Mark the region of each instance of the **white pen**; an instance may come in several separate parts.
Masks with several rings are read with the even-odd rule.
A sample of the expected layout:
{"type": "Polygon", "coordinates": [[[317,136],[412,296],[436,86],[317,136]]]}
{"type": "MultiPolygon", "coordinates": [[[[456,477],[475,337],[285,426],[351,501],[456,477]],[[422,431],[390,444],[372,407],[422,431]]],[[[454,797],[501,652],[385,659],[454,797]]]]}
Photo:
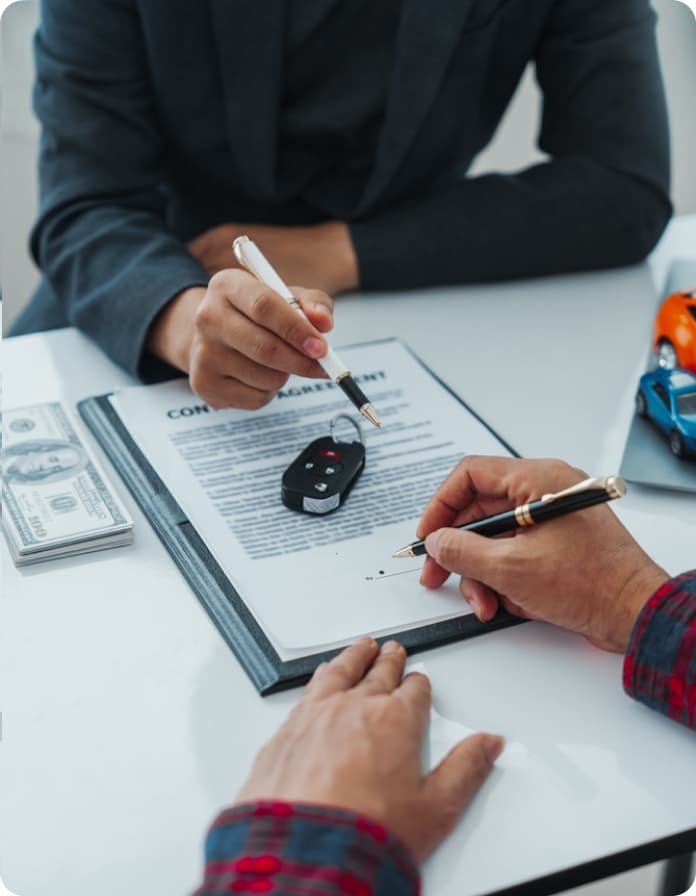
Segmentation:
{"type": "MultiPolygon", "coordinates": [[[[306,316],[299,303],[255,243],[248,236],[244,235],[234,239],[233,251],[240,265],[260,281],[274,290],[292,307],[306,319],[306,316]]],[[[329,345],[327,353],[317,361],[330,377],[342,390],[355,407],[376,427],[380,427],[381,423],[373,406],[356,383],[351,374],[329,345]]]]}

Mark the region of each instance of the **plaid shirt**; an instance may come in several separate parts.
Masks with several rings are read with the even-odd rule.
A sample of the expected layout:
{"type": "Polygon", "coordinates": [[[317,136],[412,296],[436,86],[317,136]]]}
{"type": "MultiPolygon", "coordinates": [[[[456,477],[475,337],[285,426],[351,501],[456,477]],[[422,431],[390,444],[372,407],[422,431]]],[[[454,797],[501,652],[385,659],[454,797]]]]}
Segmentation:
{"type": "Polygon", "coordinates": [[[623,680],[626,693],[650,707],[691,728],[696,730],[696,569],[665,583],[646,604],[634,628],[624,664],[623,680]]]}
{"type": "Polygon", "coordinates": [[[328,807],[280,802],[261,802],[231,807],[218,816],[207,837],[205,879],[195,896],[212,896],[216,894],[272,894],[276,896],[416,896],[420,891],[418,867],[410,852],[382,826],[369,819],[349,811],[328,807]]]}
{"type": "MultiPolygon", "coordinates": [[[[420,891],[419,871],[412,854],[381,825],[344,809],[279,802],[263,802],[232,807],[221,814],[211,828],[206,843],[205,879],[196,896],[219,894],[272,894],[276,896],[416,896],[420,891]]],[[[665,583],[648,602],[635,625],[624,666],[624,686],[631,696],[675,720],[696,729],[696,570],[665,583]]]]}

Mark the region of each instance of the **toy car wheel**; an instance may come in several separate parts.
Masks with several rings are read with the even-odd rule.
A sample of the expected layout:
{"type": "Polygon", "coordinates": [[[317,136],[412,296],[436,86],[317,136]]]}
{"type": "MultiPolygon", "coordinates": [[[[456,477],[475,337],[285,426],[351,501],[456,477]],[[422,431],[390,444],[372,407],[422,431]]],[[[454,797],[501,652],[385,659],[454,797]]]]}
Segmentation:
{"type": "Polygon", "coordinates": [[[636,393],[635,402],[635,409],[637,414],[642,417],[647,417],[647,404],[645,396],[641,389],[636,393]]]}
{"type": "Polygon", "coordinates": [[[659,366],[668,369],[674,369],[678,367],[678,359],[676,351],[673,344],[667,339],[661,339],[657,348],[657,359],[659,366]]]}
{"type": "Polygon", "coordinates": [[[681,435],[677,430],[673,430],[669,436],[669,445],[672,452],[675,456],[681,458],[685,456],[686,452],[684,441],[681,435]]]}

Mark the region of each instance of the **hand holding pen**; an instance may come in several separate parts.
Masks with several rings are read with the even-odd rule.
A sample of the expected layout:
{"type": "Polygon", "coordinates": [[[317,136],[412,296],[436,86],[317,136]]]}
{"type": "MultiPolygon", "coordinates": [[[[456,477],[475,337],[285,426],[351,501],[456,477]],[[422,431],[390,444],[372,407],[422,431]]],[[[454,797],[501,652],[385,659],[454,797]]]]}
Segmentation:
{"type": "Polygon", "coordinates": [[[633,539],[606,502],[535,525],[516,526],[513,534],[494,538],[452,527],[511,511],[545,495],[564,492],[588,477],[561,461],[470,456],[460,462],[427,505],[416,533],[425,543],[428,555],[420,581],[429,589],[437,589],[453,573],[460,576],[460,591],[481,621],[490,621],[501,606],[514,615],[546,621],[582,634],[606,649],[624,651],[638,614],[653,592],[668,578],[666,572],[654,563],[633,539]]]}
{"type": "MultiPolygon", "coordinates": [[[[301,317],[307,318],[303,308],[255,243],[247,236],[243,235],[234,240],[233,249],[236,258],[240,265],[263,283],[272,289],[301,317]]],[[[318,359],[319,363],[332,380],[344,393],[357,410],[376,427],[380,427],[381,423],[372,404],[362,391],[350,372],[329,345],[327,349],[318,359]]]]}
{"type": "Polygon", "coordinates": [[[182,292],[163,309],[152,328],[148,348],[153,355],[188,373],[193,391],[212,408],[230,407],[253,410],[268,404],[285,384],[290,374],[321,379],[325,375],[318,361],[329,350],[325,334],[333,328],[333,302],[327,294],[319,290],[297,288],[296,292],[304,310],[304,316],[297,314],[273,290],[242,270],[229,268],[221,271],[211,278],[207,287],[193,287],[182,292]]]}

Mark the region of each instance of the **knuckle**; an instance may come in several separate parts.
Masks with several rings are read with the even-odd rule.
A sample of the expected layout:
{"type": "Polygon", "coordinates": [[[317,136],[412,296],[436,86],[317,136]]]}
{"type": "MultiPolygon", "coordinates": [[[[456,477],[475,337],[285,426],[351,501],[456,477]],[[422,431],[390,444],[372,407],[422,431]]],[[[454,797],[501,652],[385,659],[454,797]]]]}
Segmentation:
{"type": "Polygon", "coordinates": [[[272,362],[277,354],[277,345],[275,341],[266,337],[262,332],[257,332],[250,342],[245,353],[252,359],[264,365],[272,362]]]}
{"type": "Polygon", "coordinates": [[[314,329],[302,316],[293,312],[293,318],[284,321],[277,334],[288,344],[300,348],[309,335],[314,335],[314,329]]]}
{"type": "Polygon", "coordinates": [[[286,384],[289,378],[289,374],[279,371],[272,371],[269,384],[269,388],[274,391],[274,394],[286,384]]]}
{"type": "Polygon", "coordinates": [[[241,270],[230,268],[225,268],[216,272],[209,281],[209,288],[216,292],[225,292],[236,291],[245,280],[247,275],[241,270]]]}
{"type": "Polygon", "coordinates": [[[445,529],[440,536],[437,551],[438,560],[443,562],[448,565],[452,563],[456,562],[459,553],[458,548],[458,543],[457,534],[453,531],[445,529]]]}
{"type": "Polygon", "coordinates": [[[262,291],[256,293],[250,304],[249,315],[255,322],[260,323],[267,319],[275,303],[274,298],[269,292],[262,291]]]}
{"type": "Polygon", "coordinates": [[[276,392],[265,392],[255,391],[244,398],[243,402],[240,406],[248,410],[258,410],[270,403],[275,396],[276,392]]]}
{"type": "Polygon", "coordinates": [[[206,297],[196,309],[194,317],[194,325],[198,331],[206,332],[214,326],[216,322],[216,316],[215,309],[212,302],[206,297]]]}
{"type": "Polygon", "coordinates": [[[209,378],[202,368],[197,364],[193,364],[189,376],[189,383],[192,390],[197,397],[209,403],[206,396],[208,395],[210,384],[209,378]]]}
{"type": "Polygon", "coordinates": [[[302,691],[303,697],[308,696],[312,696],[315,690],[315,686],[324,676],[329,665],[324,661],[317,666],[314,672],[302,691]]]}
{"type": "Polygon", "coordinates": [[[353,680],[348,670],[341,664],[334,665],[330,664],[327,668],[326,675],[331,677],[339,687],[346,688],[350,686],[353,680]]]}
{"type": "Polygon", "coordinates": [[[371,721],[375,725],[386,728],[401,728],[405,722],[405,713],[402,701],[390,694],[388,697],[374,700],[369,708],[371,721]]]}

